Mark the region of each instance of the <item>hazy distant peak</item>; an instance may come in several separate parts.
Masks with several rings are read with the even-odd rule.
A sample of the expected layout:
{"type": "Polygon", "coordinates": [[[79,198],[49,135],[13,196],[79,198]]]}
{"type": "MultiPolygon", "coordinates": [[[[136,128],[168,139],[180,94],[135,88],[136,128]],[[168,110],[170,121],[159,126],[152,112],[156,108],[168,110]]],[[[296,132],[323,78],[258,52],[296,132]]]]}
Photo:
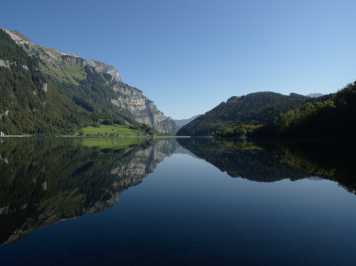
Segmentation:
{"type": "Polygon", "coordinates": [[[319,93],[310,93],[312,94],[308,94],[305,96],[312,98],[318,98],[323,96],[323,94],[319,93]]]}
{"type": "Polygon", "coordinates": [[[177,127],[177,131],[178,130],[189,123],[194,120],[200,116],[202,115],[196,115],[189,118],[185,119],[175,119],[174,121],[177,127]]]}
{"type": "Polygon", "coordinates": [[[300,97],[306,97],[304,95],[296,93],[290,93],[289,96],[300,97]]]}

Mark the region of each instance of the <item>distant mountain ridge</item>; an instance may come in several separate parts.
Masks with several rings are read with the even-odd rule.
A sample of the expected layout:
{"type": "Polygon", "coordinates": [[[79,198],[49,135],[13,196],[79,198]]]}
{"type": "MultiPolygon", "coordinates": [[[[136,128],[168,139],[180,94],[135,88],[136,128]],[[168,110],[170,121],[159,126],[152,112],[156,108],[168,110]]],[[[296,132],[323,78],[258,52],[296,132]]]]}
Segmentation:
{"type": "Polygon", "coordinates": [[[123,82],[118,71],[113,66],[94,60],[88,60],[75,55],[60,52],[55,49],[47,48],[34,44],[21,34],[17,32],[4,29],[0,29],[0,85],[2,96],[0,102],[0,130],[9,134],[36,133],[40,132],[45,133],[51,132],[68,133],[83,126],[98,123],[117,123],[139,128],[143,125],[161,133],[170,134],[175,131],[175,124],[173,120],[166,116],[139,90],[123,82]]]}
{"type": "Polygon", "coordinates": [[[186,125],[200,116],[201,115],[195,115],[195,116],[185,119],[177,119],[173,120],[175,121],[177,131],[181,128],[186,125]]]}
{"type": "Polygon", "coordinates": [[[285,95],[273,92],[258,92],[239,97],[232,97],[225,102],[223,102],[208,112],[189,123],[183,127],[178,131],[178,135],[203,136],[213,135],[219,130],[229,125],[241,123],[256,124],[266,124],[272,122],[276,115],[280,113],[301,105],[310,99],[309,97],[293,93],[289,95],[285,95]]]}
{"type": "Polygon", "coordinates": [[[311,94],[307,94],[306,96],[312,98],[318,98],[323,96],[323,94],[319,93],[309,93],[311,94]]]}

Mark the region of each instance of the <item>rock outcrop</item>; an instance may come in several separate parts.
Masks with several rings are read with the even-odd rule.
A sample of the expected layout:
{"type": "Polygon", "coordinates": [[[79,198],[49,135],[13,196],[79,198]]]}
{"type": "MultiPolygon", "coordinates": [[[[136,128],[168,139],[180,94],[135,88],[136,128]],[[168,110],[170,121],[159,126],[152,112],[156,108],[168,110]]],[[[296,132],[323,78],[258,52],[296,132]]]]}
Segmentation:
{"type": "Polygon", "coordinates": [[[153,128],[162,133],[169,134],[175,132],[175,122],[160,111],[158,109],[153,102],[144,96],[143,92],[135,88],[121,82],[117,82],[113,84],[113,89],[116,93],[116,97],[111,100],[112,104],[122,109],[127,110],[132,114],[137,122],[147,125],[153,128]]]}

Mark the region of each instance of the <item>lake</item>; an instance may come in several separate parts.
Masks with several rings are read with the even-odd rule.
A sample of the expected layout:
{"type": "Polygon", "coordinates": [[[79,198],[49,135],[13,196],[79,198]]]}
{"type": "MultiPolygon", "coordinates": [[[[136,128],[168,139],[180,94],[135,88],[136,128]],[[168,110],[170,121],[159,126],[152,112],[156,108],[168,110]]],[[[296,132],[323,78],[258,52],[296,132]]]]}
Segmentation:
{"type": "Polygon", "coordinates": [[[333,266],[354,265],[356,260],[356,171],[351,146],[345,144],[299,143],[268,143],[228,142],[200,138],[194,139],[165,139],[143,142],[138,144],[131,140],[9,140],[0,140],[0,265],[215,265],[328,265],[333,266]]]}

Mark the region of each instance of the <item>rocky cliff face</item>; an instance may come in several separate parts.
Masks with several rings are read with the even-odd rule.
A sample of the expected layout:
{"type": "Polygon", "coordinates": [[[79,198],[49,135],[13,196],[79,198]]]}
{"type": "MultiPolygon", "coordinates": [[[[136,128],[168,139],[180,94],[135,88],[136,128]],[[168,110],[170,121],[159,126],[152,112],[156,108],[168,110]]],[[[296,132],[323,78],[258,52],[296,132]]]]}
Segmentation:
{"type": "Polygon", "coordinates": [[[166,133],[167,134],[175,132],[175,122],[160,111],[158,109],[153,102],[144,96],[143,92],[122,82],[114,82],[113,89],[116,93],[116,97],[111,99],[112,104],[116,106],[121,109],[128,110],[134,117],[137,122],[147,125],[153,128],[162,133],[166,133]]]}
{"type": "MultiPolygon", "coordinates": [[[[155,106],[153,102],[146,97],[143,92],[133,87],[128,85],[123,82],[118,71],[113,66],[94,60],[88,60],[75,55],[63,53],[57,50],[40,46],[33,43],[21,34],[17,32],[4,29],[4,30],[18,46],[22,47],[30,57],[39,61],[39,68],[41,72],[48,77],[66,86],[72,88],[68,91],[73,91],[73,86],[80,86],[84,83],[89,84],[91,82],[89,73],[93,72],[101,76],[105,81],[105,85],[109,91],[106,94],[108,108],[112,108],[120,110],[127,115],[131,116],[136,122],[144,124],[152,128],[161,133],[168,134],[175,132],[175,124],[173,120],[166,116],[155,106]]],[[[0,67],[6,68],[10,67],[11,62],[0,58],[0,67]]],[[[47,85],[45,85],[47,93],[47,85]]],[[[22,67],[27,68],[27,66],[22,67]]]]}

